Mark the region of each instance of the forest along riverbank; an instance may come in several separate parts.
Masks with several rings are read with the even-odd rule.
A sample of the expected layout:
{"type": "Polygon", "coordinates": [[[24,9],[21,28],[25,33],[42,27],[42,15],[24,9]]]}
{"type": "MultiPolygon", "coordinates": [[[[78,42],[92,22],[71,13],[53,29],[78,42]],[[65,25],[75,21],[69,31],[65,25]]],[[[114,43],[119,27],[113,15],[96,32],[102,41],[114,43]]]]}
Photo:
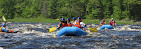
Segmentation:
{"type": "MultiPolygon", "coordinates": [[[[49,33],[48,31],[48,27],[49,28],[57,26],[57,24],[49,23],[12,23],[8,25],[7,29],[15,29],[13,30],[21,29],[22,31],[23,32],[16,33],[0,34],[0,48],[7,49],[16,49],[21,48],[19,49],[30,48],[58,48],[62,49],[60,48],[72,48],[76,49],[80,48],[84,49],[89,48],[102,48],[107,49],[112,48],[116,48],[120,49],[125,48],[129,49],[130,48],[135,48],[140,49],[141,47],[141,40],[140,42],[141,36],[141,25],[121,25],[117,26],[117,28],[113,30],[111,30],[107,29],[96,32],[90,32],[93,34],[88,34],[87,36],[73,37],[68,37],[64,36],[58,37],[54,37],[54,31],[53,33],[49,33]],[[135,30],[132,30],[133,29],[135,30]]],[[[96,25],[94,26],[90,24],[91,25],[87,25],[93,27],[98,26],[96,25]]]]}

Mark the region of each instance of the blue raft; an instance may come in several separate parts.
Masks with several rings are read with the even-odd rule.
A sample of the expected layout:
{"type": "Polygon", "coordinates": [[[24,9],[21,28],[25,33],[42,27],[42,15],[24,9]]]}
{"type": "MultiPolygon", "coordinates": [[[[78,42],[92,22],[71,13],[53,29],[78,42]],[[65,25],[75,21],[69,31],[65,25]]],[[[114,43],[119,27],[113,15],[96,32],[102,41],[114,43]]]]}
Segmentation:
{"type": "Polygon", "coordinates": [[[81,30],[80,28],[76,27],[66,27],[62,28],[58,33],[57,36],[63,36],[61,35],[68,36],[78,36],[87,35],[87,32],[81,30]]]}
{"type": "Polygon", "coordinates": [[[114,29],[112,25],[103,25],[97,30],[102,30],[106,28],[110,29],[114,29]]]}

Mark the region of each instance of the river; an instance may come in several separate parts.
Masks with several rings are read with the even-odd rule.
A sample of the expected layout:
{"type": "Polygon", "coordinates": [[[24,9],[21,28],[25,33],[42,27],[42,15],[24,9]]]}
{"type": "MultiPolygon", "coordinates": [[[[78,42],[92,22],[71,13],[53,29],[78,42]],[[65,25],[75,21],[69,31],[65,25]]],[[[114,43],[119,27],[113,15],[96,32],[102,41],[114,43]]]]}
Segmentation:
{"type": "MultiPolygon", "coordinates": [[[[16,30],[18,29],[22,30],[22,32],[16,33],[10,33],[0,34],[0,49],[46,49],[44,48],[49,49],[141,49],[141,25],[118,25],[117,28],[118,29],[112,30],[107,29],[96,32],[90,32],[93,34],[89,34],[86,36],[79,36],[81,37],[76,36],[72,37],[74,36],[68,36],[54,37],[55,33],[50,33],[48,32],[48,28],[54,27],[58,25],[57,24],[49,23],[12,23],[8,25],[7,29],[12,29],[16,30]]],[[[91,24],[88,25],[91,26],[91,24]]]]}

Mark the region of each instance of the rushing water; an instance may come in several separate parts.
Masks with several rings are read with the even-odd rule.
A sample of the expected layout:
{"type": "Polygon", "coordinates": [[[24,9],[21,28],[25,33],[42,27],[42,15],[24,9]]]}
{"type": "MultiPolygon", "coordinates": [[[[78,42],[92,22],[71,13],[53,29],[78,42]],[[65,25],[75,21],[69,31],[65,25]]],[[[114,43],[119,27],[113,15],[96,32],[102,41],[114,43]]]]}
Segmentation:
{"type": "MultiPolygon", "coordinates": [[[[93,33],[86,36],[76,37],[78,36],[73,37],[69,36],[54,37],[55,33],[48,33],[48,28],[55,26],[57,25],[55,24],[53,24],[49,23],[51,24],[34,23],[13,23],[8,25],[7,29],[13,29],[15,30],[20,29],[24,32],[14,33],[0,34],[0,48],[7,49],[43,49],[47,48],[52,49],[110,49],[114,48],[119,49],[141,49],[141,26],[139,25],[121,25],[117,26],[117,29],[113,30],[109,30],[107,29],[96,32],[90,32],[93,33]],[[135,30],[130,30],[133,29],[135,30]]],[[[89,26],[91,26],[90,24],[89,26]]]]}

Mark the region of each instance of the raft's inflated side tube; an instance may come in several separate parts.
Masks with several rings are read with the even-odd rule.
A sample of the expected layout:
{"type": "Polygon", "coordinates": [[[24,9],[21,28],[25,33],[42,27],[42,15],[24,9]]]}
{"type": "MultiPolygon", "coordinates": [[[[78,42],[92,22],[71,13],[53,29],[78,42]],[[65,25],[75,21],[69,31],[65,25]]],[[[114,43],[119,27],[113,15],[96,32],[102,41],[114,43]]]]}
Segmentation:
{"type": "Polygon", "coordinates": [[[62,28],[58,33],[57,36],[63,36],[61,35],[68,36],[78,36],[87,35],[87,32],[81,30],[80,28],[76,27],[66,27],[62,28]]]}
{"type": "Polygon", "coordinates": [[[106,28],[110,29],[114,29],[112,25],[103,25],[97,30],[102,30],[106,28]]]}

